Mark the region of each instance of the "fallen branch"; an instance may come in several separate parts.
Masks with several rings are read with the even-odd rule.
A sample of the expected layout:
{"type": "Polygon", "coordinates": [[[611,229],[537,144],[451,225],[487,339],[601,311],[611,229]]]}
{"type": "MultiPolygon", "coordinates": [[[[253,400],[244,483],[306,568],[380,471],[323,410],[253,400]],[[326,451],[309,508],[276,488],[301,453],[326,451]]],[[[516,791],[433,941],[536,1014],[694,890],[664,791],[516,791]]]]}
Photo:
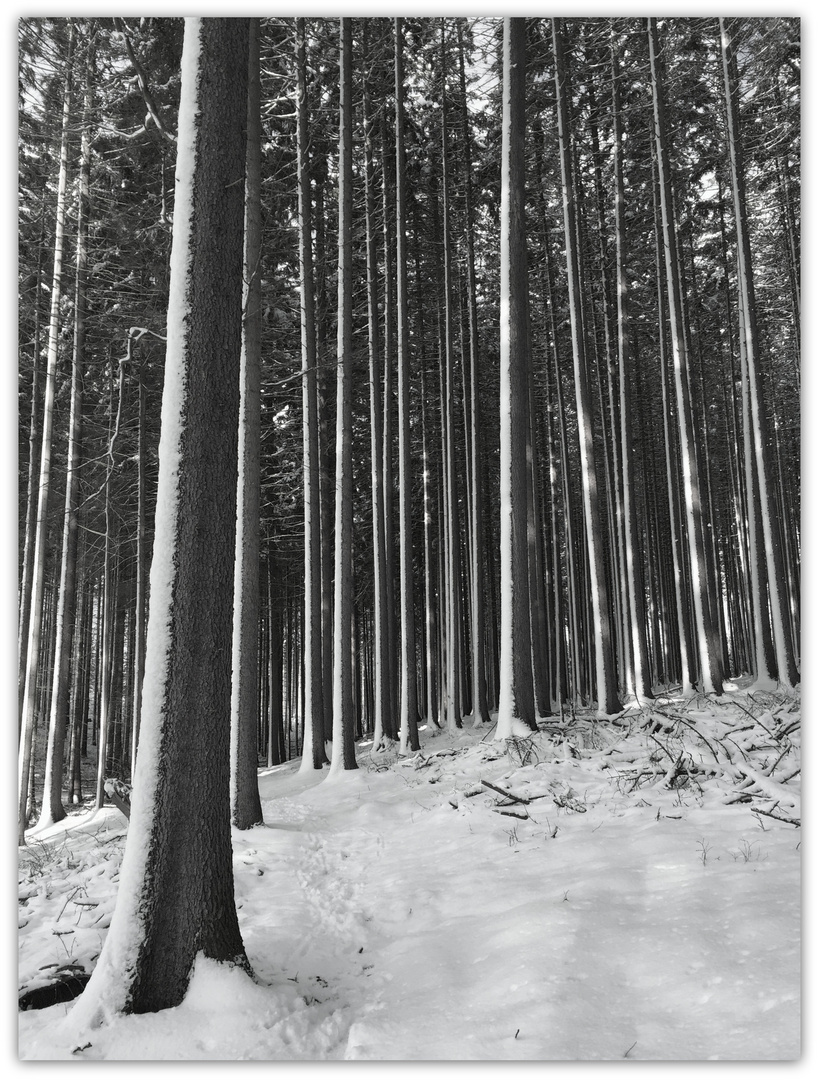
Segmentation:
{"type": "Polygon", "coordinates": [[[790,818],[774,814],[773,812],[764,810],[757,807],[751,807],[751,812],[767,816],[781,822],[793,825],[796,827],[801,827],[801,819],[797,818],[790,818]]]}
{"type": "Polygon", "coordinates": [[[491,809],[502,815],[514,817],[520,819],[529,819],[528,811],[524,808],[519,808],[514,806],[504,807],[496,805],[491,809]]]}
{"type": "Polygon", "coordinates": [[[486,788],[513,802],[518,802],[523,804],[527,804],[531,801],[524,797],[516,795],[508,791],[502,789],[485,780],[481,780],[482,787],[486,788]]]}

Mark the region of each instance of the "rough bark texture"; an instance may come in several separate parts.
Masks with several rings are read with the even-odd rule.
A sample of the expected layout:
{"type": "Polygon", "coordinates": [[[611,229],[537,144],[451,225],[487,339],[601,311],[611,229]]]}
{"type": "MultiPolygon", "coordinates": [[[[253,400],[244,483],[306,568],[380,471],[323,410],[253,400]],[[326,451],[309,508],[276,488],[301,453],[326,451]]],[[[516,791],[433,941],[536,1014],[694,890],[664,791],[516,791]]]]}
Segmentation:
{"type": "Polygon", "coordinates": [[[161,444],[157,521],[141,737],[130,827],[116,912],[99,964],[78,1006],[77,1022],[97,1023],[109,1010],[142,1013],[176,1006],[184,999],[196,955],[247,966],[234,903],[229,792],[229,750],[231,687],[231,637],[236,500],[244,176],[247,85],[248,19],[191,19],[186,22],[185,55],[199,58],[195,65],[183,57],[182,115],[195,115],[195,143],[178,166],[178,190],[191,190],[190,230],[179,224],[185,217],[178,198],[175,217],[169,325],[175,331],[168,352],[162,427],[179,433],[161,444]]]}
{"type": "Polygon", "coordinates": [[[232,699],[231,708],[231,819],[238,828],[245,829],[264,821],[257,780],[259,572],[261,400],[260,391],[261,340],[261,291],[260,262],[262,243],[261,197],[261,132],[259,64],[259,20],[250,20],[244,229],[244,276],[242,342],[240,368],[240,417],[238,429],[238,460],[242,463],[237,486],[237,504],[234,582],[232,699]]]}
{"type": "Polygon", "coordinates": [[[377,255],[373,140],[375,127],[372,112],[367,65],[367,32],[365,23],[364,38],[364,64],[363,111],[365,146],[366,230],[368,318],[368,352],[369,356],[371,481],[372,493],[373,586],[373,745],[376,749],[383,744],[386,718],[390,709],[387,592],[387,581],[384,522],[383,418],[381,395],[381,362],[378,318],[377,255]]]}
{"type": "Polygon", "coordinates": [[[503,70],[503,138],[501,172],[501,316],[500,339],[501,453],[501,678],[497,736],[503,738],[515,733],[515,720],[521,721],[524,729],[535,729],[528,579],[527,510],[528,480],[526,462],[528,436],[529,362],[528,290],[525,230],[525,164],[524,160],[526,19],[504,19],[503,70]]]}
{"type": "Polygon", "coordinates": [[[402,749],[419,750],[416,657],[416,645],[413,570],[413,544],[412,540],[409,394],[410,368],[408,322],[406,208],[406,166],[404,145],[403,88],[403,45],[400,19],[395,19],[396,148],[396,255],[398,374],[399,478],[399,527],[401,651],[400,658],[400,742],[402,749]]]}
{"type": "Polygon", "coordinates": [[[333,753],[331,771],[356,769],[353,700],[354,673],[351,648],[353,640],[353,558],[352,403],[352,92],[352,36],[350,19],[342,18],[341,23],[341,75],[339,161],[338,290],[338,351],[337,396],[335,555],[333,689],[333,753]]]}
{"type": "Polygon", "coordinates": [[[297,164],[299,199],[299,249],[301,305],[303,471],[304,511],[304,560],[305,585],[304,608],[304,648],[305,750],[302,756],[302,769],[321,769],[325,761],[322,650],[320,487],[319,476],[319,437],[314,278],[312,244],[312,207],[308,166],[308,114],[304,19],[296,19],[297,103],[297,164]]]}
{"type": "Polygon", "coordinates": [[[487,695],[485,629],[486,616],[484,558],[483,472],[479,439],[481,427],[477,298],[474,241],[474,215],[471,154],[463,39],[463,19],[457,22],[461,103],[462,137],[464,160],[464,194],[466,225],[467,293],[469,337],[469,396],[471,407],[468,440],[468,451],[471,464],[471,489],[469,493],[471,520],[471,530],[468,547],[471,565],[472,691],[472,712],[474,727],[490,721],[487,695]]]}
{"type": "Polygon", "coordinates": [[[196,953],[224,961],[245,960],[233,899],[232,853],[228,813],[231,618],[235,527],[243,217],[242,176],[244,172],[248,20],[208,19],[201,22],[201,52],[197,92],[199,111],[190,262],[192,269],[185,359],[187,388],[180,462],[170,652],[166,677],[157,790],[142,905],[145,932],[131,992],[130,1011],[152,1011],[178,1004],[184,995],[196,953]]]}

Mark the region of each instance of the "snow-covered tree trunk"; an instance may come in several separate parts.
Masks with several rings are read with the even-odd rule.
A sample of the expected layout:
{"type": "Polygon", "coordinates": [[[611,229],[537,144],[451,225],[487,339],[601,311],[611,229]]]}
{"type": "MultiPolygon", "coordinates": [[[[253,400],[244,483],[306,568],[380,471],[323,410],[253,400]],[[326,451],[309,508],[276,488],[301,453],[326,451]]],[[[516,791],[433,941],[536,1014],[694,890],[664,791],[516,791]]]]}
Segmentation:
{"type": "Polygon", "coordinates": [[[654,116],[654,131],[665,258],[672,352],[674,371],[687,530],[689,543],[689,564],[699,660],[701,689],[706,693],[721,694],[723,677],[721,652],[714,631],[706,571],[700,487],[694,444],[694,430],[688,377],[688,358],[684,328],[676,222],[674,213],[662,82],[659,67],[659,42],[655,18],[648,19],[648,36],[654,116]]]}
{"type": "Polygon", "coordinates": [[[621,706],[618,695],[616,669],[612,650],[609,609],[603,554],[603,533],[598,497],[597,473],[594,452],[591,403],[585,346],[576,227],[574,177],[562,31],[559,20],[553,20],[553,47],[563,198],[565,244],[569,285],[569,300],[580,454],[592,614],[593,649],[595,660],[595,691],[600,715],[610,715],[619,711],[621,706]]]}
{"type": "Polygon", "coordinates": [[[304,518],[304,702],[305,731],[301,770],[321,769],[325,762],[322,656],[321,565],[321,544],[317,362],[312,225],[312,203],[308,165],[308,116],[305,19],[299,18],[296,22],[297,107],[297,167],[299,207],[299,243],[302,365],[302,423],[304,518]]]}
{"type": "Polygon", "coordinates": [[[37,685],[39,672],[45,577],[46,550],[48,537],[48,506],[50,489],[53,423],[60,322],[60,304],[63,282],[64,239],[67,210],[67,181],[73,82],[74,22],[70,24],[66,67],[56,208],[55,234],[48,344],[44,394],[38,495],[30,598],[20,742],[18,760],[18,844],[24,844],[28,815],[34,732],[37,713],[37,685]]]}
{"type": "Polygon", "coordinates": [[[352,32],[350,18],[341,18],[338,192],[338,283],[336,472],[334,625],[333,642],[333,742],[331,773],[358,768],[355,757],[355,719],[353,709],[353,671],[351,649],[353,637],[353,553],[352,404],[353,385],[352,330],[352,109],[352,32]]]}
{"type": "Polygon", "coordinates": [[[248,967],[234,904],[229,789],[231,670],[231,621],[236,519],[237,441],[242,310],[243,188],[247,99],[248,19],[189,19],[185,23],[165,382],[163,396],[155,536],[140,740],[129,830],[114,918],[94,973],[71,1018],[74,1026],[87,1029],[123,1012],[141,1013],[177,1006],[184,997],[197,955],[248,967]]]}
{"type": "Polygon", "coordinates": [[[406,201],[406,165],[404,143],[404,99],[403,44],[401,21],[397,17],[394,21],[395,53],[396,148],[396,281],[399,465],[399,534],[401,649],[400,656],[400,713],[399,734],[401,751],[419,749],[418,726],[417,678],[411,504],[410,403],[409,399],[410,369],[408,315],[406,201]]]}
{"type": "Polygon", "coordinates": [[[527,476],[526,459],[528,439],[529,363],[528,290],[525,219],[525,164],[524,153],[525,119],[526,26],[525,18],[505,18],[503,24],[503,73],[501,187],[500,375],[501,655],[497,739],[524,734],[535,729],[530,626],[527,532],[527,476]]]}
{"type": "Polygon", "coordinates": [[[788,597],[781,546],[777,527],[775,492],[767,433],[767,419],[760,378],[759,340],[757,328],[756,305],[745,193],[744,156],[739,120],[739,87],[734,43],[735,21],[720,18],[720,26],[729,149],[737,240],[738,288],[741,299],[740,312],[744,330],[747,365],[747,375],[753,434],[754,461],[759,488],[759,508],[765,545],[771,621],[777,660],[778,678],[787,687],[793,687],[800,680],[791,639],[787,606],[788,597]]]}

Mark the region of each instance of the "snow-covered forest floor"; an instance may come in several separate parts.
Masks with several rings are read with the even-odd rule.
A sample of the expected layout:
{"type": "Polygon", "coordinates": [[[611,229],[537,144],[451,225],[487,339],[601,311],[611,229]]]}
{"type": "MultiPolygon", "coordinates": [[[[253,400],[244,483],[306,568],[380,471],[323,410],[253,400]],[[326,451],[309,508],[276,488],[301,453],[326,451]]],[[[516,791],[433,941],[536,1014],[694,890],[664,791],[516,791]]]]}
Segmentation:
{"type": "MultiPolygon", "coordinates": [[[[659,699],[651,710],[631,709],[614,722],[598,722],[589,714],[548,719],[531,739],[496,743],[493,730],[422,731],[422,751],[404,756],[359,745],[359,770],[333,779],[300,773],[298,760],[260,773],[265,826],[233,834],[236,896],[245,947],[258,979],[199,960],[184,1004],[162,1013],[121,1018],[78,1046],[69,1003],[19,1013],[19,1055],[24,1059],[383,1060],[613,1060],[792,1059],[800,1054],[800,846],[800,710],[799,697],[747,691],[738,682],[719,699],[659,699]]],[[[73,815],[30,842],[19,858],[19,982],[21,993],[46,982],[56,969],[92,970],[113,911],[127,822],[118,809],[73,815]]]]}

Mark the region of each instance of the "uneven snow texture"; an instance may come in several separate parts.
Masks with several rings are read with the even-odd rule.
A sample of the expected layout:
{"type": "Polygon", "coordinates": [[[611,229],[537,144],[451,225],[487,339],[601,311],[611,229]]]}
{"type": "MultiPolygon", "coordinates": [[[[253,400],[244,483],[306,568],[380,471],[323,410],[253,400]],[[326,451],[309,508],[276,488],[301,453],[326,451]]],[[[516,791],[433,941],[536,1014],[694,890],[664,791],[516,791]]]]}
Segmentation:
{"type": "MultiPolygon", "coordinates": [[[[406,757],[359,748],[360,771],[335,778],[298,773],[298,760],[260,773],[266,826],[233,834],[237,905],[246,948],[258,980],[199,958],[184,1004],[159,1014],[121,1017],[77,1042],[71,1003],[20,1015],[19,1055],[24,1059],[199,1060],[789,1060],[800,1054],[800,828],[768,816],[799,819],[799,715],[797,698],[738,692],[625,713],[617,724],[599,724],[591,715],[544,721],[534,738],[493,742],[488,728],[447,733],[422,729],[422,751],[406,757]],[[528,801],[509,802],[481,780],[528,801]]],[[[91,969],[109,921],[126,823],[116,810],[107,809],[93,818],[75,816],[43,833],[21,860],[20,985],[27,988],[47,978],[49,962],[91,969]]]]}

